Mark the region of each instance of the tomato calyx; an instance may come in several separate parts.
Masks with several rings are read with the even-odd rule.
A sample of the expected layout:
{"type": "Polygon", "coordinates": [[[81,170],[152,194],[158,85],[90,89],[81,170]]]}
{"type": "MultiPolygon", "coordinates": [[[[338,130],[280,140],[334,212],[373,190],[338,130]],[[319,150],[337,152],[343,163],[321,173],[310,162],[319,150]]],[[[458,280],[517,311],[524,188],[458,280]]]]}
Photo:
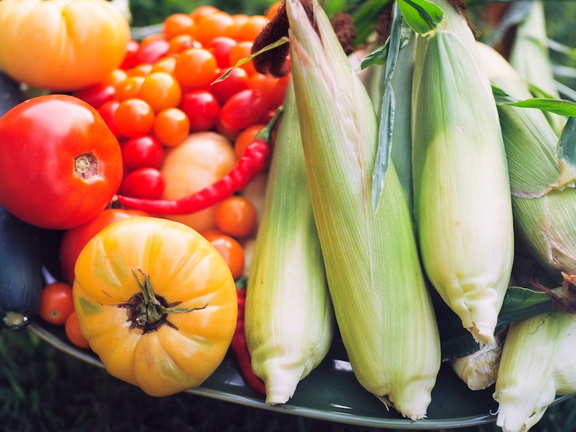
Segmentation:
{"type": "Polygon", "coordinates": [[[176,307],[180,302],[173,303],[169,304],[164,298],[155,294],[150,278],[144,271],[139,268],[133,268],[132,271],[141,291],[130,298],[128,302],[118,306],[127,309],[128,321],[131,321],[130,329],[137,328],[142,330],[143,334],[149,333],[158,330],[162,325],[166,324],[177,330],[176,326],[168,321],[167,316],[171,313],[187,313],[206,308],[207,304],[201,307],[193,308],[182,308],[176,307]]]}
{"type": "Polygon", "coordinates": [[[84,180],[88,180],[96,176],[99,176],[98,171],[98,160],[93,153],[84,153],[74,157],[74,172],[84,180]]]}

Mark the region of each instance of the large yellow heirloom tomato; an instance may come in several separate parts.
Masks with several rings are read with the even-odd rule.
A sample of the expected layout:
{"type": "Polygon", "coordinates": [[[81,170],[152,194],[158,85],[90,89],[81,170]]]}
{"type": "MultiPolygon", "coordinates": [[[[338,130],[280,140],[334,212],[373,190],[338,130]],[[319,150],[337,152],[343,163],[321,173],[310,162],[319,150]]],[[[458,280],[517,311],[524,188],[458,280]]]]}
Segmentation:
{"type": "Polygon", "coordinates": [[[140,387],[146,393],[153,396],[167,396],[199,385],[214,372],[223,359],[230,345],[236,324],[237,312],[237,300],[235,284],[226,263],[216,249],[196,231],[180,223],[153,217],[134,217],[115,222],[94,236],[80,253],[75,266],[74,303],[82,333],[111,375],[140,387]]]}
{"type": "Polygon", "coordinates": [[[105,0],[1,0],[0,5],[0,68],[15,80],[36,87],[56,91],[70,91],[79,89],[102,81],[123,62],[130,36],[130,28],[127,19],[113,6],[105,0]]]}

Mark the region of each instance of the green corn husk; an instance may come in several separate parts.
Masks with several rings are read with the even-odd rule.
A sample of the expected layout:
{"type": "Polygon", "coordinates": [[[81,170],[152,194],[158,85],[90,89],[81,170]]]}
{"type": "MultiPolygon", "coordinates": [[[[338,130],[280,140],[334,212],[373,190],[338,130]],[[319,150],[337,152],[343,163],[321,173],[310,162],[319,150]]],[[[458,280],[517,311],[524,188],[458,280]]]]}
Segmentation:
{"type": "MultiPolygon", "coordinates": [[[[558,138],[541,110],[521,108],[501,104],[498,109],[509,165],[509,172],[512,194],[512,201],[516,232],[527,250],[551,276],[559,283],[563,281],[562,272],[571,275],[576,275],[576,225],[573,218],[576,213],[576,190],[573,186],[576,179],[576,170],[574,166],[558,157],[557,152],[558,138]]],[[[492,85],[503,90],[515,100],[523,100],[531,97],[527,84],[501,55],[486,45],[478,44],[484,67],[488,74],[492,85]]]]}
{"type": "Polygon", "coordinates": [[[433,0],[444,12],[444,20],[439,26],[436,33],[428,38],[417,37],[413,92],[413,167],[415,214],[422,258],[426,272],[433,286],[479,343],[489,345],[494,344],[494,330],[510,277],[513,258],[513,228],[507,165],[495,101],[487,78],[476,62],[474,37],[464,18],[443,0],[433,0]]]}
{"type": "Polygon", "coordinates": [[[251,357],[253,371],[264,381],[266,389],[266,404],[282,404],[292,397],[300,380],[307,376],[325,357],[332,342],[333,330],[333,315],[318,237],[313,217],[305,172],[304,161],[292,85],[290,84],[287,92],[283,117],[279,127],[269,174],[263,210],[255,244],[247,290],[245,317],[246,338],[251,357]]]}
{"type": "Polygon", "coordinates": [[[505,432],[526,432],[540,420],[550,404],[554,401],[556,394],[556,388],[553,375],[562,347],[567,336],[576,330],[576,321],[572,315],[561,312],[538,315],[525,320],[512,322],[507,333],[499,366],[495,389],[493,397],[499,404],[496,424],[505,432]]]}
{"type": "Polygon", "coordinates": [[[290,48],[293,78],[307,174],[314,216],[319,235],[331,297],[339,330],[353,370],[360,384],[386,404],[391,403],[403,416],[416,420],[425,417],[440,365],[440,347],[438,329],[420,263],[411,219],[393,163],[388,168],[378,211],[372,208],[372,174],[376,156],[378,127],[375,113],[365,88],[351,67],[323,10],[316,1],[310,2],[310,17],[299,0],[288,0],[286,4],[290,26],[290,48]]]}
{"type": "MultiPolygon", "coordinates": [[[[548,46],[544,5],[542,1],[537,0],[529,3],[529,10],[525,18],[516,28],[509,57],[510,64],[519,74],[536,87],[550,97],[559,98],[559,93],[554,79],[548,46]]],[[[556,133],[560,134],[566,122],[565,117],[550,113],[544,113],[556,133]]]]}
{"type": "Polygon", "coordinates": [[[558,357],[553,373],[553,378],[555,385],[557,396],[566,395],[576,393],[576,360],[575,356],[576,344],[576,329],[573,324],[571,331],[569,331],[565,338],[558,357]]]}

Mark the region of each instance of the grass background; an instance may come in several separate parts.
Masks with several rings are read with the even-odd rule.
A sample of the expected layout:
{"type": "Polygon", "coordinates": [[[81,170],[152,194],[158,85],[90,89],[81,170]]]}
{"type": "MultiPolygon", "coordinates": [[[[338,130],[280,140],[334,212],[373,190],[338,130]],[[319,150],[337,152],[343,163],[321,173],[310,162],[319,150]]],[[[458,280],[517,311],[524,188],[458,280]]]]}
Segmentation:
{"type": "MultiPolygon", "coordinates": [[[[112,377],[103,370],[90,365],[59,351],[28,330],[14,331],[2,330],[0,334],[0,431],[35,432],[93,432],[210,432],[214,431],[231,432],[251,431],[292,432],[324,431],[329,432],[371,432],[379,429],[335,423],[262,410],[189,394],[181,394],[164,398],[149,397],[137,388],[112,377]]],[[[140,0],[131,2],[135,25],[157,24],[170,13],[189,10],[207,1],[173,0],[140,0]]],[[[576,2],[547,0],[547,9],[550,37],[576,47],[574,24],[576,20],[576,2]]],[[[576,397],[550,407],[543,419],[532,430],[536,432],[576,432],[576,397]]],[[[261,13],[273,0],[219,0],[210,2],[229,12],[261,13]]],[[[494,424],[452,430],[463,432],[499,432],[494,424]]],[[[575,60],[555,57],[564,64],[573,64],[575,60]]]]}

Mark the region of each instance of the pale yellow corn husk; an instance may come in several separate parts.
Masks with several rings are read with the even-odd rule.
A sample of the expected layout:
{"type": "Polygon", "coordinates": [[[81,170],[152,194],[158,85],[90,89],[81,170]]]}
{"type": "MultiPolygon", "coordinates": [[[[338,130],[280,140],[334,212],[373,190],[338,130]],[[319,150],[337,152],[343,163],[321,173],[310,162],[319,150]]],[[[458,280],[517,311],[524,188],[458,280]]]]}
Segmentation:
{"type": "Polygon", "coordinates": [[[549,406],[555,400],[556,390],[553,375],[566,336],[575,330],[576,321],[572,315],[566,313],[558,312],[539,315],[528,319],[511,323],[507,333],[501,358],[493,397],[499,404],[496,424],[502,428],[503,432],[526,432],[540,420],[549,406]]]}
{"type": "MultiPolygon", "coordinates": [[[[542,1],[537,0],[530,3],[530,9],[525,19],[516,27],[509,57],[510,64],[521,76],[551,97],[559,98],[559,93],[554,79],[548,46],[544,5],[542,1]]],[[[556,133],[560,134],[566,122],[566,117],[551,113],[544,113],[556,133]]]]}
{"type": "Polygon", "coordinates": [[[576,347],[576,325],[572,325],[571,331],[568,331],[559,354],[553,373],[553,378],[556,389],[556,395],[566,395],[576,393],[576,357],[575,353],[576,347]]]}
{"type": "Polygon", "coordinates": [[[266,389],[266,403],[274,405],[286,403],[293,395],[300,380],[307,376],[325,357],[332,342],[333,330],[333,314],[324,269],[319,240],[312,212],[305,171],[304,160],[292,85],[290,84],[287,94],[283,117],[278,129],[261,218],[256,238],[248,281],[245,314],[245,325],[246,337],[254,373],[264,381],[266,389]]]}
{"type": "Polygon", "coordinates": [[[467,356],[457,358],[449,362],[455,373],[465,382],[470,389],[474,391],[486,389],[496,382],[496,377],[503,346],[502,339],[496,336],[494,344],[484,346],[479,350],[467,356]]]}
{"type": "Polygon", "coordinates": [[[445,12],[444,19],[433,36],[428,38],[418,37],[417,42],[412,103],[413,167],[415,214],[422,258],[429,279],[446,303],[460,318],[464,327],[482,344],[490,345],[494,343],[494,330],[510,277],[513,255],[513,229],[510,194],[506,158],[494,98],[487,78],[476,62],[474,37],[465,20],[443,0],[432,0],[445,12]]]}
{"type": "MultiPolygon", "coordinates": [[[[573,218],[576,213],[576,190],[573,186],[576,179],[576,171],[572,165],[563,163],[556,156],[557,137],[541,110],[520,108],[500,104],[498,109],[508,161],[516,232],[534,258],[560,283],[563,279],[561,272],[571,275],[576,275],[576,225],[573,218]]],[[[503,90],[517,100],[523,100],[531,97],[527,84],[503,57],[490,47],[478,44],[483,66],[487,72],[493,85],[503,90]]]]}
{"type": "Polygon", "coordinates": [[[376,116],[365,88],[352,68],[342,49],[324,12],[316,1],[312,2],[312,23],[299,0],[288,0],[286,4],[290,25],[290,48],[293,78],[308,181],[313,209],[322,249],[330,293],[339,330],[353,370],[360,384],[387,404],[391,403],[404,416],[415,420],[425,417],[440,364],[439,336],[433,309],[420,264],[410,216],[394,166],[388,168],[378,210],[372,208],[372,175],[377,149],[377,125],[376,116]]]}

